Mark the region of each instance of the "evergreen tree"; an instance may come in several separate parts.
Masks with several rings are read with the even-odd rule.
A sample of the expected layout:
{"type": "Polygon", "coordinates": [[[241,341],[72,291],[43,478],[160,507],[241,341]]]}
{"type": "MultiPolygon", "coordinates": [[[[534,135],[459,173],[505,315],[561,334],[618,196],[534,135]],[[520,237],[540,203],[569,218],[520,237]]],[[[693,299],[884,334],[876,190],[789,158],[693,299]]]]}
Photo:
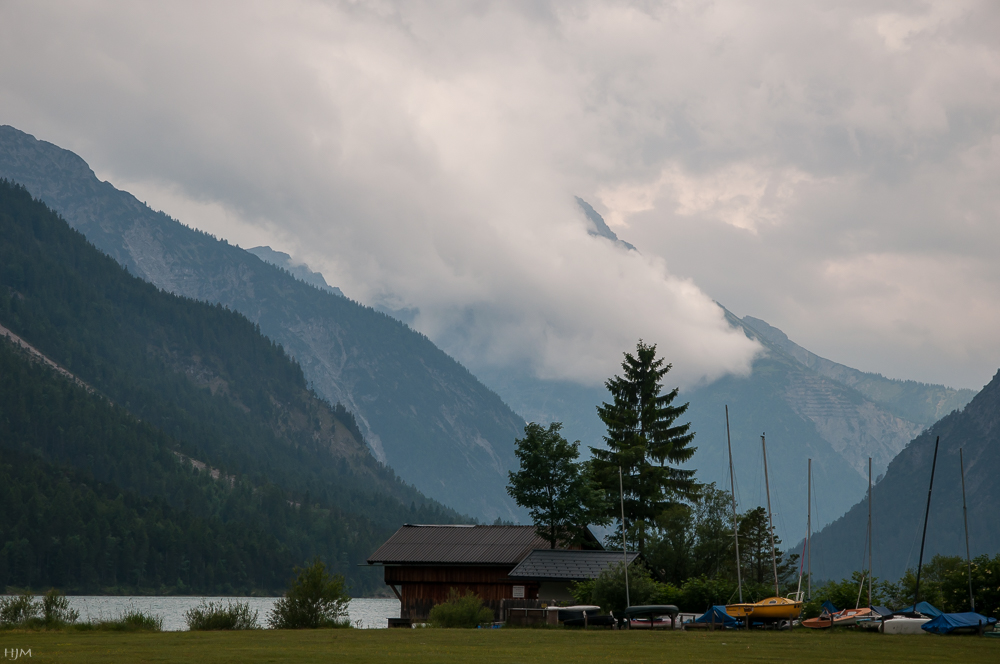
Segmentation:
{"type": "Polygon", "coordinates": [[[550,548],[581,542],[588,523],[606,523],[605,515],[607,511],[603,491],[595,487],[579,462],[579,441],[570,444],[560,433],[562,423],[554,422],[546,429],[534,422],[525,425],[525,438],[515,440],[515,452],[520,464],[520,471],[509,473],[508,492],[518,505],[528,510],[535,524],[537,533],[549,542],[550,548]]]}
{"type": "Polygon", "coordinates": [[[699,573],[713,578],[720,577],[736,581],[733,523],[729,493],[716,488],[713,483],[704,487],[695,506],[696,516],[694,530],[696,543],[692,551],[699,573]]]}
{"type": "Polygon", "coordinates": [[[739,533],[741,562],[746,581],[769,586],[773,590],[775,560],[780,584],[789,584],[797,577],[799,554],[793,553],[787,554],[781,550],[781,538],[774,537],[773,561],[771,546],[772,542],[769,521],[766,509],[762,505],[740,515],[739,533]]]}
{"type": "Polygon", "coordinates": [[[694,437],[689,424],[675,425],[675,420],[686,411],[688,405],[672,406],[679,389],[663,394],[662,379],[673,366],[656,357],[656,347],[639,340],[635,355],[626,352],[622,366],[625,374],[606,381],[606,385],[614,401],[598,407],[598,414],[607,427],[606,443],[608,449],[591,448],[593,456],[591,463],[597,480],[612,496],[619,494],[619,467],[622,473],[623,495],[626,522],[622,527],[636,531],[639,552],[644,551],[648,528],[653,526],[658,515],[680,498],[693,498],[697,492],[694,471],[667,465],[681,463],[690,459],[696,448],[689,446],[694,437]]]}
{"type": "Polygon", "coordinates": [[[334,573],[343,573],[356,592],[368,593],[383,585],[375,575],[356,566],[403,522],[458,522],[464,518],[419,494],[367,452],[354,418],[343,406],[331,406],[310,393],[300,367],[254,323],[227,308],[168,294],[134,277],[19,186],[0,179],[0,323],[77,377],[79,381],[56,371],[7,338],[0,336],[0,587],[59,587],[73,592],[194,593],[275,592],[292,566],[319,555],[334,573]],[[191,466],[194,459],[206,465],[203,472],[191,466]]]}

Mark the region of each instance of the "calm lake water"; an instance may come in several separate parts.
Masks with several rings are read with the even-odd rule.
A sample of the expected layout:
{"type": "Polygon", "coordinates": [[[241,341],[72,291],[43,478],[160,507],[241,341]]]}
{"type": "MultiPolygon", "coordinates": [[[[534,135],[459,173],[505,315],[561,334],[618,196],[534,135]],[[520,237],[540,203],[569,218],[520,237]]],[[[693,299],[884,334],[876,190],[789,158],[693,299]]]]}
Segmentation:
{"type": "MultiPolygon", "coordinates": [[[[252,610],[258,610],[258,621],[262,627],[266,626],[266,620],[277,598],[243,597],[190,597],[156,596],[69,596],[68,600],[71,608],[79,611],[81,621],[115,618],[126,610],[134,609],[163,618],[163,629],[167,631],[180,631],[188,629],[183,614],[188,610],[208,601],[225,603],[231,601],[248,602],[252,610]]],[[[396,598],[354,598],[349,605],[349,618],[354,626],[367,629],[387,627],[387,617],[399,617],[400,603],[396,598]]]]}

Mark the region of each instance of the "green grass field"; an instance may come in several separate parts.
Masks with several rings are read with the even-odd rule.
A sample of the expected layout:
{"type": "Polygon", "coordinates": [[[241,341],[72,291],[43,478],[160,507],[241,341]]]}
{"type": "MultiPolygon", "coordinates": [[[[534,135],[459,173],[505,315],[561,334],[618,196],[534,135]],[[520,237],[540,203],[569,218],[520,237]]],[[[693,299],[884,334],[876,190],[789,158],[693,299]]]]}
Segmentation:
{"type": "Polygon", "coordinates": [[[856,661],[903,662],[1000,662],[1000,640],[970,636],[944,637],[930,635],[898,636],[844,632],[805,632],[749,633],[735,632],[665,633],[513,629],[495,630],[421,630],[355,630],[133,633],[87,632],[0,632],[0,649],[9,651],[0,661],[11,661],[9,650],[31,650],[31,657],[18,659],[26,664],[37,662],[326,662],[506,662],[729,662],[733,663],[787,661],[807,663],[856,661]]]}

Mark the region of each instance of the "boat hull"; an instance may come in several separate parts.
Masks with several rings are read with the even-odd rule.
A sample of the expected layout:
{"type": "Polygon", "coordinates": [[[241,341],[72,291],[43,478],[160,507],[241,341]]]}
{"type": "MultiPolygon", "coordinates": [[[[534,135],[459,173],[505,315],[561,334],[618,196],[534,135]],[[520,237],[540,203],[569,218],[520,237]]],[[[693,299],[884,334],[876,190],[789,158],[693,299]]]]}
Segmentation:
{"type": "Polygon", "coordinates": [[[753,620],[763,621],[794,620],[800,616],[802,609],[802,602],[778,597],[772,597],[753,604],[735,604],[726,606],[726,613],[735,618],[749,618],[753,620]]]}
{"type": "Polygon", "coordinates": [[[922,625],[930,622],[930,618],[907,618],[894,618],[883,621],[880,630],[881,633],[894,635],[905,634],[925,634],[929,633],[922,629],[922,625]]]}
{"type": "Polygon", "coordinates": [[[834,627],[834,622],[832,618],[825,618],[817,617],[801,621],[801,626],[812,629],[828,629],[834,627]]]}
{"type": "Polygon", "coordinates": [[[834,626],[852,626],[856,624],[858,620],[871,617],[875,613],[869,608],[860,608],[852,610],[842,610],[839,614],[834,616],[834,626]]]}

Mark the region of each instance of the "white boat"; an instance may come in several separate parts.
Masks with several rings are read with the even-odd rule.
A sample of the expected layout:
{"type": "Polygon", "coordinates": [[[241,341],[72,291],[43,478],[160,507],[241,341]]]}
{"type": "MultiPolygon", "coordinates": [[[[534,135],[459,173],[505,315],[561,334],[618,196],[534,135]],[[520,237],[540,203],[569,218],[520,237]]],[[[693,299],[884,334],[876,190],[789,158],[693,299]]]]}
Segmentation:
{"type": "Polygon", "coordinates": [[[903,634],[926,634],[929,633],[921,629],[922,625],[930,621],[930,618],[922,618],[894,617],[883,620],[879,631],[884,634],[896,635],[903,634]]]}

